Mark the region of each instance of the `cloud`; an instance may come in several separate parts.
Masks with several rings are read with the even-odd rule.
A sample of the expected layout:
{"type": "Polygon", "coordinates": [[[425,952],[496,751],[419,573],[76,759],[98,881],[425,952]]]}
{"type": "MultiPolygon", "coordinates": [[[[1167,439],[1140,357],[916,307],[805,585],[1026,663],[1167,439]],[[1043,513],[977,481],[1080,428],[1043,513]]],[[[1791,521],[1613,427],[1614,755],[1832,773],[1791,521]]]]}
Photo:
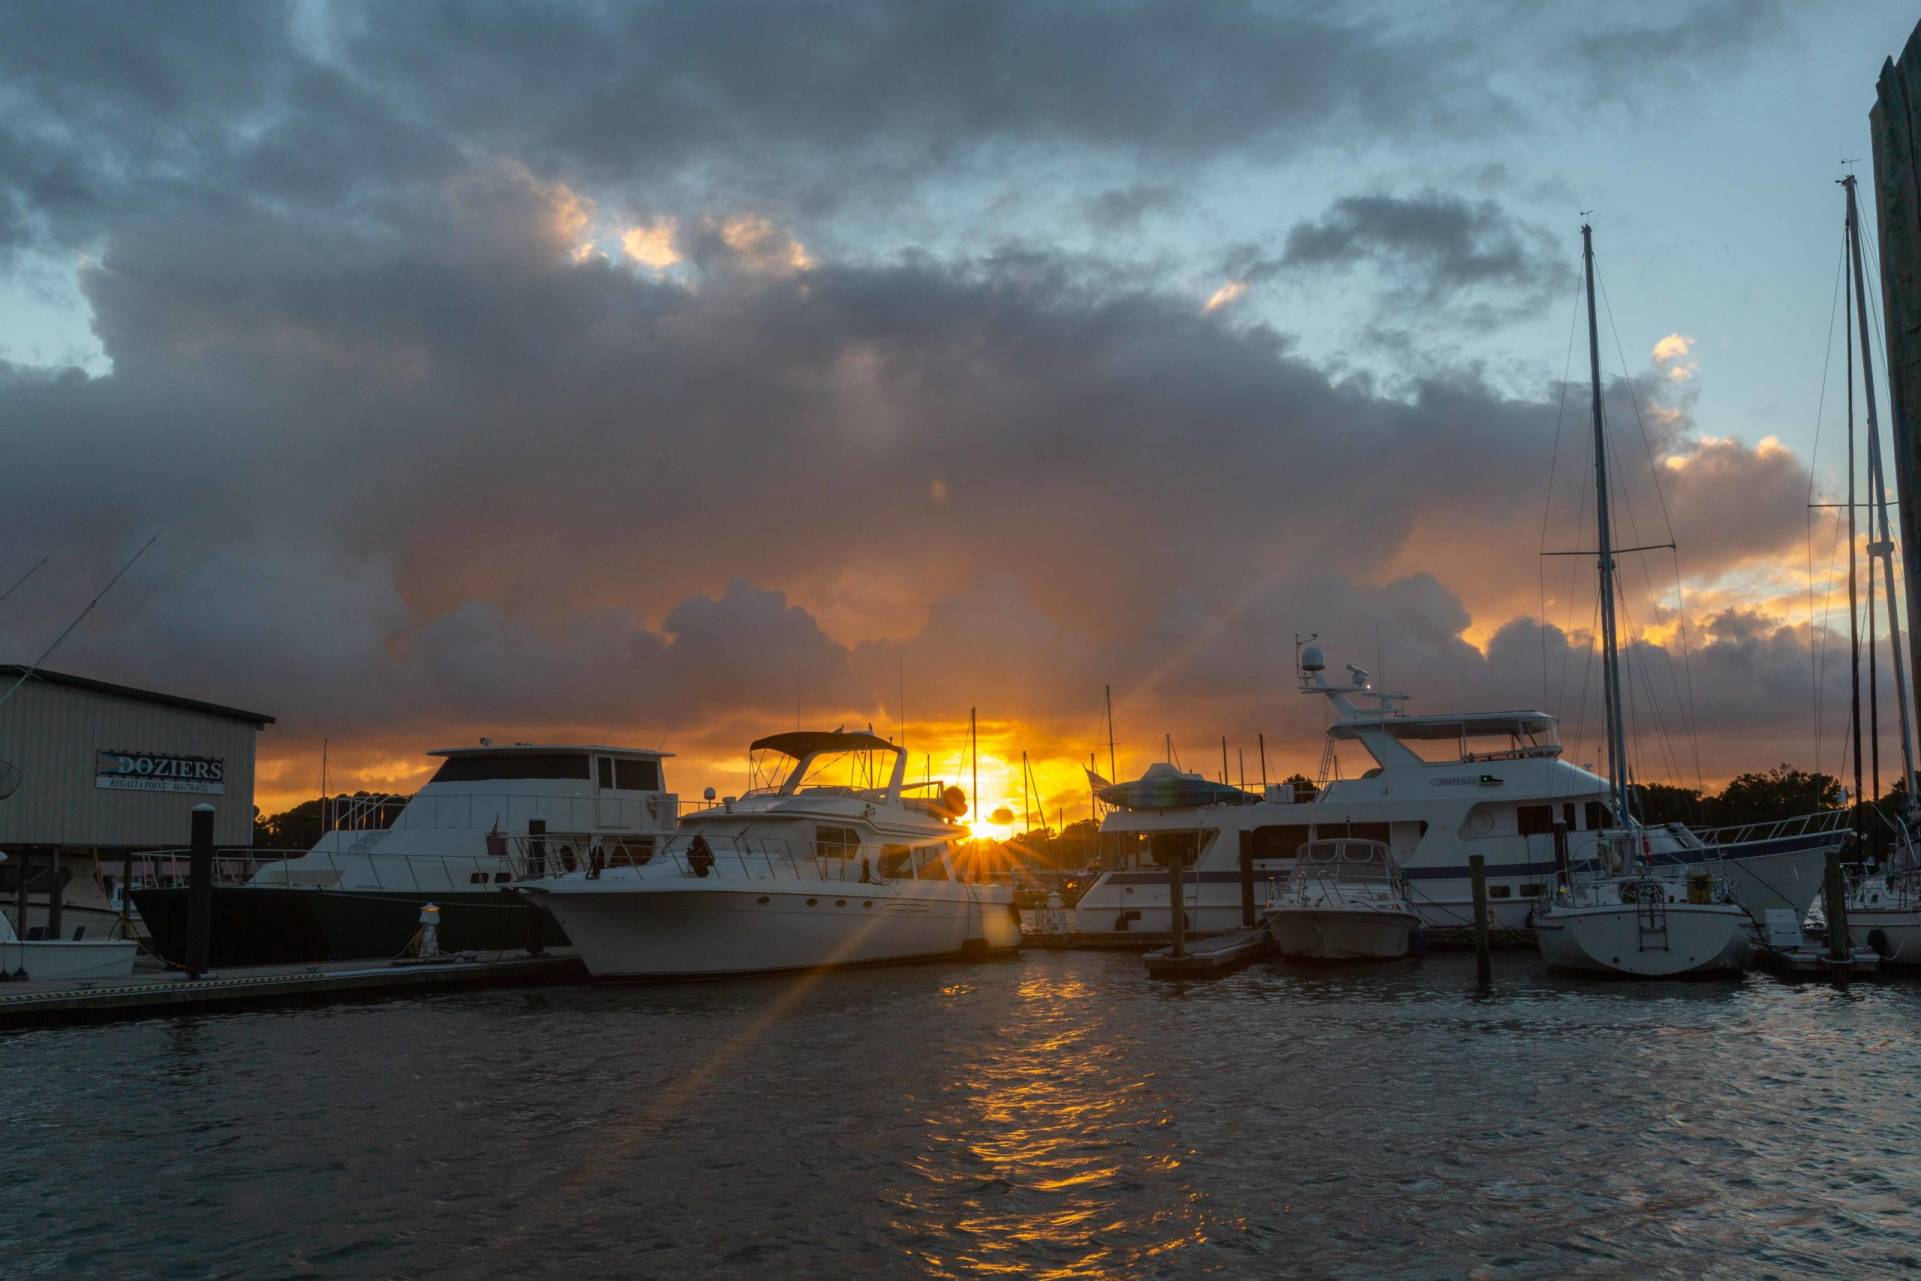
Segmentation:
{"type": "Polygon", "coordinates": [[[1279,258],[1244,255],[1231,274],[1252,279],[1309,273],[1345,273],[1364,266],[1377,273],[1390,287],[1378,306],[1381,312],[1449,310],[1478,325],[1536,315],[1561,290],[1569,272],[1547,229],[1515,217],[1493,199],[1470,200],[1449,192],[1428,189],[1406,196],[1382,193],[1343,196],[1316,219],[1299,223],[1289,230],[1279,258]]]}
{"type": "MultiPolygon", "coordinates": [[[[1276,733],[1311,754],[1318,713],[1288,689],[1289,636],[1310,629],[1365,663],[1381,624],[1388,669],[1433,701],[1530,699],[1552,653],[1585,653],[1578,599],[1549,601],[1560,630],[1512,622],[1540,609],[1539,484],[1552,463],[1559,389],[1498,387],[1475,369],[1438,364],[1389,393],[1318,366],[1272,325],[1203,311],[1188,268],[1068,247],[997,224],[898,252],[868,251],[846,210],[885,221],[937,186],[965,221],[1019,171],[1099,231],[1185,210],[1191,167],[1287,156],[1338,138],[1463,138],[1516,119],[1489,83],[1482,47],[1379,13],[1326,15],[1148,2],[1130,7],[854,4],[821,11],[715,6],[169,6],[164,15],[18,5],[0,12],[0,245],[85,249],[79,282],[113,369],[103,376],[1,364],[0,575],[57,553],[0,624],[15,654],[36,652],[154,527],[164,538],[60,655],[98,675],[255,706],[282,716],[268,750],[294,757],[326,735],[390,766],[436,738],[571,731],[650,738],[715,759],[791,718],[885,722],[904,667],[915,716],[950,723],[973,704],[1063,748],[1087,734],[1102,683],[1114,684],[1132,734],[1276,733]]],[[[1346,195],[1286,236],[1281,257],[1225,264],[1216,310],[1237,285],[1371,272],[1392,307],[1455,320],[1526,315],[1561,272],[1538,227],[1493,202],[1420,190],[1346,195]]],[[[1730,575],[1803,531],[1806,470],[1790,452],[1697,437],[1686,389],[1644,371],[1635,380],[1691,574],[1730,575]]],[[[1653,493],[1624,480],[1622,498],[1653,520],[1653,493]]],[[[1612,386],[1611,422],[1632,422],[1624,386],[1612,386]]],[[[1751,652],[1714,632],[1731,671],[1751,652]]],[[[1642,587],[1636,617],[1656,615],[1660,592],[1642,587]]]]}

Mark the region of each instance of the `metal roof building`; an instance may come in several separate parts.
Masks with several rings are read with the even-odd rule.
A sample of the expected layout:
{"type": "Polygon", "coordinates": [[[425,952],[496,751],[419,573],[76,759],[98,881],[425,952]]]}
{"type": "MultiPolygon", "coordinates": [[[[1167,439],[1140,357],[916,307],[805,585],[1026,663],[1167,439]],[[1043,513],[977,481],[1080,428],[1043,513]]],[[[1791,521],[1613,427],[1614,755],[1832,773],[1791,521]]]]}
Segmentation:
{"type": "Polygon", "coordinates": [[[215,807],[214,840],[221,845],[247,846],[252,840],[255,745],[259,730],[274,722],[271,716],[228,706],[61,673],[0,664],[0,695],[14,691],[0,710],[0,792],[12,791],[0,800],[0,850],[40,847],[82,848],[101,851],[184,845],[193,806],[208,802],[215,807]]]}

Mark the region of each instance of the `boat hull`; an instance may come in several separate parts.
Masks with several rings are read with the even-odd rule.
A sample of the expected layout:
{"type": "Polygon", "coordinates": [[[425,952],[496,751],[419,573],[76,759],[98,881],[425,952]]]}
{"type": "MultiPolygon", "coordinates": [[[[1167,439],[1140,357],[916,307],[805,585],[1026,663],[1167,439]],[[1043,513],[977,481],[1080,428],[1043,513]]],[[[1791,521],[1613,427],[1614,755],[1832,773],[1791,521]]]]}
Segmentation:
{"type": "Polygon", "coordinates": [[[740,887],[681,888],[677,885],[559,893],[531,887],[523,892],[548,907],[568,933],[591,975],[610,978],[708,977],[819,969],[1012,951],[1021,943],[1018,925],[1006,898],[977,901],[964,886],[933,882],[906,894],[893,893],[894,886],[760,882],[740,887]]]}
{"type": "MultiPolygon", "coordinates": [[[[209,939],[209,965],[232,966],[318,962],[329,958],[328,942],[311,910],[315,890],[231,885],[212,887],[209,939]]],[[[134,902],[145,922],[153,949],[172,965],[184,967],[187,959],[188,888],[159,888],[134,890],[134,902]]]]}
{"type": "Polygon", "coordinates": [[[1886,964],[1901,966],[1921,966],[1921,908],[1907,907],[1875,908],[1850,904],[1848,911],[1848,930],[1851,946],[1871,948],[1886,964]]]}
{"type": "Polygon", "coordinates": [[[1639,906],[1631,904],[1558,908],[1538,914],[1533,925],[1540,954],[1551,968],[1569,972],[1639,978],[1673,978],[1735,975],[1747,970],[1752,957],[1752,924],[1743,908],[1729,904],[1702,905],[1669,903],[1665,915],[1665,930],[1658,939],[1645,937],[1639,906]]]}
{"type": "Polygon", "coordinates": [[[1414,913],[1314,908],[1279,908],[1268,913],[1268,929],[1282,955],[1296,958],[1326,960],[1396,959],[1408,955],[1421,920],[1414,913]]]}
{"type": "Polygon", "coordinates": [[[28,979],[39,981],[54,980],[110,980],[131,975],[139,944],[131,940],[97,941],[0,941],[0,975],[11,977],[23,971],[28,979]]]}
{"type": "Polygon", "coordinates": [[[438,949],[442,954],[469,951],[517,951],[530,947],[534,918],[538,919],[542,946],[567,946],[568,936],[547,911],[504,888],[474,893],[439,893],[320,889],[308,891],[308,909],[324,936],[329,955],[334,959],[391,958],[409,953],[416,937],[422,907],[430,901],[439,908],[438,949]]]}

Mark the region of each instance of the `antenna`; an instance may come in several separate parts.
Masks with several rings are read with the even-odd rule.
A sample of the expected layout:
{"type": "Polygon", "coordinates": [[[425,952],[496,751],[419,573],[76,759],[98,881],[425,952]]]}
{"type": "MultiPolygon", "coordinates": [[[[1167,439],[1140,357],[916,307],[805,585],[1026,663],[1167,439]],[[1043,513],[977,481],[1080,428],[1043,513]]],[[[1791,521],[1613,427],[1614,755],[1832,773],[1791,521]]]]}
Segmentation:
{"type": "Polygon", "coordinates": [[[49,561],[51,553],[45,555],[16,580],[4,593],[0,593],[0,603],[2,603],[49,561]]]}
{"type": "Polygon", "coordinates": [[[162,531],[156,531],[113,576],[100,591],[67,626],[21,673],[19,677],[4,695],[0,695],[0,706],[4,706],[40,665],[93,610],[118,582],[160,537],[162,531]]]}

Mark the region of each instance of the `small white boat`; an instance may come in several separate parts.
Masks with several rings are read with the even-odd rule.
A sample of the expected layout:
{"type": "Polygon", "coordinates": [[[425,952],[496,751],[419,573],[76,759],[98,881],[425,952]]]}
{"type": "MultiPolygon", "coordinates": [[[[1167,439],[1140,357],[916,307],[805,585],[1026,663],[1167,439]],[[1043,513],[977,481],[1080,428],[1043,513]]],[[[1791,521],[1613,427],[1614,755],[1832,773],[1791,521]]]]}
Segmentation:
{"type": "Polygon", "coordinates": [[[138,945],[134,940],[46,939],[20,940],[9,917],[0,912],[0,979],[24,978],[34,980],[109,980],[131,976],[138,945]]]}
{"type": "MultiPolygon", "coordinates": [[[[1851,946],[1871,948],[1888,964],[1907,966],[1921,965],[1921,868],[1910,864],[1862,879],[1848,895],[1846,916],[1851,946]]],[[[1903,856],[1910,861],[1913,857],[1912,847],[1906,847],[1905,831],[1903,856]]]]}
{"type": "Polygon", "coordinates": [[[1267,914],[1268,930],[1284,956],[1326,960],[1393,959],[1409,954],[1422,919],[1408,904],[1388,846],[1379,842],[1353,838],[1311,842],[1299,848],[1289,883],[1267,914]]]}
{"type": "Polygon", "coordinates": [[[1693,871],[1685,875],[1575,876],[1570,884],[1558,888],[1536,908],[1533,925],[1541,956],[1552,969],[1638,978],[1705,977],[1740,974],[1748,968],[1753,954],[1754,922],[1745,909],[1729,897],[1724,885],[1705,872],[1693,871]]]}
{"type": "Polygon", "coordinates": [[[741,796],[686,818],[666,847],[630,864],[529,878],[514,888],[555,915],[592,975],[599,977],[685,977],[766,973],[1013,951],[1021,941],[1010,887],[968,879],[958,848],[970,831],[955,821],[967,806],[958,789],[924,782],[928,795],[903,797],[906,756],[899,746],[868,733],[795,732],[764,737],[750,748],[755,785],[741,796]]]}

